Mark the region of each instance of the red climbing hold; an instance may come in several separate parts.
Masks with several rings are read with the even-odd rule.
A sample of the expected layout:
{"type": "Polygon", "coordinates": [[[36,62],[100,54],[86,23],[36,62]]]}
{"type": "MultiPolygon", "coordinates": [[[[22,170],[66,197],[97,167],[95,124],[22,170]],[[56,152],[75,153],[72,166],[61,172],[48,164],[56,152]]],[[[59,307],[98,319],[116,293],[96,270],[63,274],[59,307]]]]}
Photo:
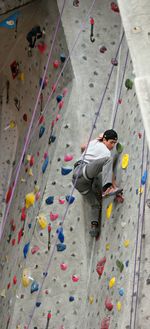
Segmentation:
{"type": "Polygon", "coordinates": [[[35,161],[34,158],[34,156],[31,156],[29,163],[30,166],[33,166],[35,161]]]}
{"type": "Polygon", "coordinates": [[[12,246],[15,246],[16,242],[16,241],[15,237],[13,240],[12,238],[12,246]]]}
{"type": "Polygon", "coordinates": [[[7,286],[7,289],[10,289],[11,286],[10,281],[7,286]]]}
{"type": "Polygon", "coordinates": [[[12,187],[10,186],[6,194],[6,201],[5,199],[6,203],[6,205],[9,201],[12,193],[12,187]]]}
{"type": "Polygon", "coordinates": [[[95,24],[93,23],[95,23],[93,18],[91,16],[90,20],[90,24],[93,25],[95,24]]]}
{"type": "Polygon", "coordinates": [[[39,123],[39,125],[45,122],[45,119],[43,115],[41,115],[39,119],[38,125],[39,123]]]}
{"type": "Polygon", "coordinates": [[[119,9],[118,5],[114,2],[113,3],[112,1],[111,6],[112,11],[113,11],[117,13],[119,13],[119,9]]]}
{"type": "Polygon", "coordinates": [[[113,305],[110,299],[108,298],[106,298],[105,302],[105,306],[107,310],[111,311],[113,309],[113,305]]]}
{"type": "Polygon", "coordinates": [[[26,123],[27,121],[27,114],[25,113],[24,112],[23,119],[26,123]]]}
{"type": "Polygon", "coordinates": [[[54,68],[58,68],[59,66],[59,62],[60,61],[56,60],[53,62],[53,66],[54,68]]]}
{"type": "Polygon", "coordinates": [[[102,276],[104,270],[104,266],[106,262],[106,257],[105,257],[97,263],[96,270],[99,276],[102,276]]]}
{"type": "Polygon", "coordinates": [[[109,329],[110,321],[110,317],[106,317],[108,318],[104,318],[102,321],[100,329],[109,329]]]}
{"type": "Polygon", "coordinates": [[[121,104],[122,103],[122,99],[118,99],[118,104],[121,104]]]}
{"type": "Polygon", "coordinates": [[[142,133],[139,132],[138,135],[139,139],[143,138],[142,137],[142,133]]]}
{"type": "Polygon", "coordinates": [[[13,278],[13,284],[16,285],[17,281],[17,279],[16,274],[13,278]]]}
{"type": "Polygon", "coordinates": [[[103,46],[99,49],[101,53],[105,53],[107,50],[108,49],[104,46],[103,46]]]}
{"type": "Polygon", "coordinates": [[[16,227],[16,223],[15,225],[13,218],[10,223],[11,226],[11,230],[14,231],[15,231],[16,227]]]}
{"type": "Polygon", "coordinates": [[[38,47],[39,52],[42,54],[44,53],[47,47],[48,46],[44,43],[43,42],[39,43],[37,47],[38,47]]]}
{"type": "Polygon", "coordinates": [[[18,233],[18,244],[19,244],[23,235],[23,229],[21,227],[21,229],[18,233]]]}
{"type": "Polygon", "coordinates": [[[26,215],[25,208],[26,210],[25,206],[23,209],[22,207],[21,220],[24,221],[25,221],[26,217],[26,215]]]}

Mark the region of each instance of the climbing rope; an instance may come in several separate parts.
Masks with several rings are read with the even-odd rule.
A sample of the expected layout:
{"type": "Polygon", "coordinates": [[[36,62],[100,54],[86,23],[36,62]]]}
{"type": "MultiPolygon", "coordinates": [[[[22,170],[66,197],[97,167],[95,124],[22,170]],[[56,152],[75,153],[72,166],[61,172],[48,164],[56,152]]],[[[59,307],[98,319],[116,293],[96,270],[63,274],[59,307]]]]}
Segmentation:
{"type": "Polygon", "coordinates": [[[48,57],[45,69],[44,74],[42,78],[42,82],[40,87],[39,90],[37,98],[31,119],[25,141],[21,155],[17,168],[16,174],[14,182],[10,199],[2,222],[0,226],[0,240],[1,240],[4,228],[8,215],[11,204],[14,194],[16,188],[19,175],[21,167],[28,143],[30,134],[34,120],[38,106],[38,104],[40,97],[42,89],[43,84],[45,79],[48,68],[49,63],[51,58],[52,52],[54,45],[58,29],[59,29],[59,25],[61,21],[61,19],[65,6],[66,0],[64,0],[62,8],[59,16],[54,34],[53,40],[51,46],[48,57]]]}
{"type": "MultiPolygon", "coordinates": [[[[88,141],[85,151],[86,154],[87,148],[88,146],[92,137],[93,132],[98,118],[101,112],[101,110],[106,93],[114,68],[114,65],[112,65],[110,72],[108,75],[108,79],[103,93],[100,102],[99,107],[97,113],[95,117],[94,123],[92,124],[92,128],[89,137],[88,141]]],[[[45,281],[45,277],[44,276],[42,281],[38,292],[34,307],[33,308],[27,327],[29,329],[34,313],[36,309],[36,304],[37,304],[45,281]]],[[[50,267],[54,254],[56,246],[58,239],[58,237],[55,237],[54,243],[49,259],[48,263],[44,272],[47,273],[50,267]]],[[[63,224],[67,215],[70,204],[68,201],[62,220],[62,225],[60,226],[63,226],[63,224]]],[[[75,189],[75,185],[78,178],[79,173],[81,166],[80,164],[77,176],[70,194],[69,196],[69,200],[71,197],[75,189]]],[[[115,58],[117,58],[119,51],[121,45],[124,37],[124,33],[123,31],[122,35],[116,54],[115,58]]],[[[94,4],[95,1],[94,1],[91,7],[92,8],[94,4]]],[[[89,12],[88,15],[89,17],[89,12]]],[[[84,156],[83,159],[84,161],[84,156]]]]}

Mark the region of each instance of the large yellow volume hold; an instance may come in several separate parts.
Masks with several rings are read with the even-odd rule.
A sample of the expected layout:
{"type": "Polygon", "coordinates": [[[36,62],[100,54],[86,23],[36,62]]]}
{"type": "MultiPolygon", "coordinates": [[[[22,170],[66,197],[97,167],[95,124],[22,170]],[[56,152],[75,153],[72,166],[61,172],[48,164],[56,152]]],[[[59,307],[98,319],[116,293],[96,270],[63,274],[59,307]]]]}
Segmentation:
{"type": "Polygon", "coordinates": [[[106,218],[109,220],[111,216],[113,207],[113,204],[111,203],[107,206],[106,211],[106,218]]]}
{"type": "Polygon", "coordinates": [[[122,158],[122,169],[126,169],[128,167],[129,159],[129,154],[124,154],[122,158]]]}
{"type": "Polygon", "coordinates": [[[113,278],[110,279],[109,284],[109,288],[112,288],[115,284],[116,280],[114,276],[113,278]]]}

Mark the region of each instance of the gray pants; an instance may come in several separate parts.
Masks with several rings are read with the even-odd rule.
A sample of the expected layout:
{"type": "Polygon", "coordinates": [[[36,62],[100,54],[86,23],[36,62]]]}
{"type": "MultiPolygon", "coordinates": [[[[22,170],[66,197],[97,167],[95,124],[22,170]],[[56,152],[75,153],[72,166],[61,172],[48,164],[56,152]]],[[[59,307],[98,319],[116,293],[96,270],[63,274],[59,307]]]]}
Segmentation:
{"type": "Polygon", "coordinates": [[[109,157],[104,157],[106,158],[99,159],[87,164],[85,163],[80,164],[74,169],[73,174],[72,182],[75,186],[75,187],[80,193],[84,195],[88,202],[90,202],[92,211],[92,216],[91,220],[98,221],[99,209],[101,193],[102,193],[102,187],[109,183],[111,184],[112,182],[113,160],[113,158],[109,157]]]}

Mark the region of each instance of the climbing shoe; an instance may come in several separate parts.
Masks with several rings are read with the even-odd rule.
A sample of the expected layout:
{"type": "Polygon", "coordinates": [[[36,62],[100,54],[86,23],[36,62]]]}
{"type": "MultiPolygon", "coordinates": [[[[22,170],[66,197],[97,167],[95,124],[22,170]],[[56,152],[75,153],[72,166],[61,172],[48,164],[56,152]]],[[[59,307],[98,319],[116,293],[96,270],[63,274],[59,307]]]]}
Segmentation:
{"type": "Polygon", "coordinates": [[[91,229],[89,233],[91,236],[92,237],[98,238],[100,234],[100,226],[98,222],[96,221],[92,221],[91,224],[91,229]]]}

